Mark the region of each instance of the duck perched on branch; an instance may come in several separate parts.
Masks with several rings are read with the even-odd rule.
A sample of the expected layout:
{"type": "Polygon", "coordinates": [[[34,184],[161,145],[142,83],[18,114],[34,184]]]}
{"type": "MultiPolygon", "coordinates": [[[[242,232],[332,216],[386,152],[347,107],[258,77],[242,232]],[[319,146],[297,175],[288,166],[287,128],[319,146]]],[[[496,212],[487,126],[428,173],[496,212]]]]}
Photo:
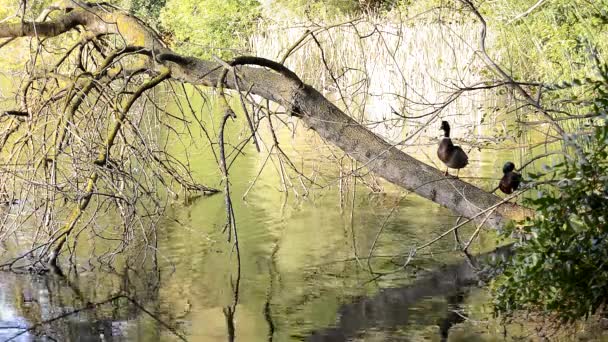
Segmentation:
{"type": "Polygon", "coordinates": [[[510,194],[517,190],[521,182],[521,175],[515,171],[515,164],[509,161],[504,164],[503,169],[503,176],[499,183],[499,187],[502,192],[506,194],[510,194]]]}
{"type": "Polygon", "coordinates": [[[440,130],[444,130],[444,136],[441,141],[438,148],[437,153],[440,160],[447,166],[445,174],[447,177],[449,168],[457,169],[457,173],[456,178],[458,178],[458,174],[460,169],[465,167],[468,163],[468,157],[467,155],[460,146],[455,146],[452,142],[450,136],[450,124],[446,121],[442,121],[440,130]]]}

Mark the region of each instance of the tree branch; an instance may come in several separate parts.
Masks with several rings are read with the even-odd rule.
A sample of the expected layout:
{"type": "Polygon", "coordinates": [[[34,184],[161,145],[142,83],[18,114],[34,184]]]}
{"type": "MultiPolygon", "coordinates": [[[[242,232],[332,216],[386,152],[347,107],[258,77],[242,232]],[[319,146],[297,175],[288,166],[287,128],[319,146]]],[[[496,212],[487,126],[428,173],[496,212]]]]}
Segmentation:
{"type": "Polygon", "coordinates": [[[224,83],[218,83],[224,67],[218,63],[179,55],[169,50],[153,31],[126,13],[85,6],[74,10],[56,20],[24,27],[11,24],[0,24],[0,37],[30,36],[36,35],[56,36],[79,25],[96,34],[109,33],[119,33],[128,45],[141,46],[152,52],[148,59],[149,65],[158,71],[165,67],[169,69],[172,78],[196,85],[215,87],[219,84],[231,89],[247,89],[253,94],[278,103],[297,116],[311,129],[317,132],[322,138],[343,150],[348,155],[364,165],[371,171],[393,183],[452,210],[459,215],[470,218],[477,217],[480,223],[479,213],[497,206],[485,222],[488,226],[500,228],[510,219],[520,219],[531,214],[528,210],[512,203],[501,203],[501,198],[459,179],[446,178],[440,171],[410,156],[359,124],[310,86],[296,83],[292,72],[275,73],[262,68],[242,66],[237,68],[239,84],[234,83],[236,78],[227,78],[224,83]]]}

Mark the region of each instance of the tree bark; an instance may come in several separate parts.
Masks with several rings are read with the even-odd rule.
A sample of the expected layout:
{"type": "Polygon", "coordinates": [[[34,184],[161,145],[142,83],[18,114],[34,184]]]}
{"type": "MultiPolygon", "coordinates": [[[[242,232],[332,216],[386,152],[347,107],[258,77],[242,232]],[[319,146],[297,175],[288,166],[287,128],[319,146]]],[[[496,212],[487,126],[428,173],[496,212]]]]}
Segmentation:
{"type": "MultiPolygon", "coordinates": [[[[252,93],[280,104],[298,116],[309,128],[315,131],[328,142],[338,147],[351,157],[362,163],[371,171],[391,182],[454,211],[457,215],[472,218],[491,227],[500,228],[510,219],[518,220],[532,214],[527,209],[512,203],[502,203],[503,199],[464,181],[445,177],[442,172],[416,159],[393,146],[358,123],[321,95],[318,91],[307,85],[302,85],[283,75],[263,68],[243,66],[238,68],[239,80],[239,89],[249,89],[252,93]]],[[[192,84],[215,87],[224,67],[218,63],[177,55],[167,48],[154,32],[137,19],[125,13],[93,5],[86,5],[71,3],[71,12],[44,23],[0,24],[0,37],[10,38],[28,36],[50,37],[60,35],[78,26],[95,34],[120,34],[129,45],[147,49],[149,66],[159,71],[163,66],[170,69],[171,78],[192,84]]],[[[233,77],[228,77],[225,84],[226,88],[237,89],[233,77]]]]}

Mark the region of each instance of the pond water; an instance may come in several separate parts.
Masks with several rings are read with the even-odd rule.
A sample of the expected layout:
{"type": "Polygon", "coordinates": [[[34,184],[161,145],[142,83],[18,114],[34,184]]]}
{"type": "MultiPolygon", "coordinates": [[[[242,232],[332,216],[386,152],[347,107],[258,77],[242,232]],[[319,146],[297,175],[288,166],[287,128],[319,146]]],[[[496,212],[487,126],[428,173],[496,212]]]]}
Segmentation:
{"type": "MultiPolygon", "coordinates": [[[[492,318],[489,291],[474,271],[485,268],[479,260],[465,259],[451,234],[415,254],[410,252],[454,226],[458,218],[448,210],[369,175],[357,165],[301,126],[296,119],[282,117],[293,133],[275,121],[282,149],[314,185],[290,171],[286,161],[279,156],[266,127],[259,133],[265,142],[258,153],[250,143],[231,167],[230,179],[239,240],[238,249],[222,230],[226,222],[224,194],[172,199],[145,249],[134,248],[123,254],[106,253],[104,244],[116,239],[116,217],[99,217],[98,232],[87,231],[78,239],[75,264],[64,263],[65,269],[39,274],[0,273],[0,341],[448,341],[531,340],[535,335],[535,326],[501,325],[492,318]]],[[[527,129],[517,124],[519,111],[503,110],[503,98],[488,90],[464,94],[458,100],[439,110],[457,85],[480,84],[484,68],[477,50],[479,27],[473,21],[457,26],[414,25],[403,30],[402,25],[353,24],[317,35],[330,63],[320,63],[321,48],[309,41],[288,59],[287,66],[389,142],[398,142],[417,132],[410,146],[400,146],[420,160],[442,169],[435,155],[441,118],[453,122],[453,136],[465,139],[470,163],[459,176],[488,190],[495,187],[504,162],[511,159],[519,166],[532,156],[551,151],[550,143],[534,149],[522,147],[539,141],[540,127],[527,129]],[[323,69],[329,64],[335,71],[323,69]]],[[[190,167],[196,179],[209,186],[223,188],[217,164],[197,125],[176,129],[162,147],[190,167]]],[[[303,27],[286,31],[280,26],[273,32],[254,37],[255,55],[276,59],[302,35],[303,27]]],[[[196,95],[190,101],[212,136],[217,136],[220,113],[196,95]]],[[[30,249],[33,230],[6,234],[12,238],[0,245],[1,257],[30,249]]],[[[471,253],[481,254],[497,248],[496,233],[484,230],[472,245],[471,253]]],[[[229,146],[234,147],[249,131],[239,112],[239,121],[229,123],[229,146]]],[[[0,215],[13,215],[28,202],[0,208],[0,215]]],[[[467,224],[459,230],[461,240],[467,241],[476,227],[467,224]]],[[[0,75],[0,89],[14,86],[13,75],[0,75]]],[[[534,164],[552,163],[550,157],[534,164]]],[[[167,111],[178,114],[173,103],[167,111]]],[[[1,102],[15,97],[2,95],[1,102]]]]}
{"type": "MultiPolygon", "coordinates": [[[[411,250],[431,240],[453,226],[458,218],[448,210],[368,175],[357,179],[345,175],[360,167],[327,146],[293,119],[286,119],[297,129],[294,135],[284,128],[278,133],[281,146],[291,160],[320,185],[304,188],[294,173],[285,193],[280,170],[289,168],[277,158],[276,150],[264,144],[260,154],[249,144],[231,168],[230,176],[239,240],[240,255],[222,231],[226,218],[223,194],[183,201],[175,200],[158,226],[157,239],[145,252],[112,256],[111,267],[92,256],[100,249],[95,236],[80,240],[76,267],[42,275],[0,273],[0,341],[299,341],[303,340],[320,341],[492,341],[506,337],[516,339],[527,334],[524,328],[510,327],[507,331],[491,321],[486,289],[476,289],[477,281],[450,234],[408,261],[411,250]]],[[[189,133],[168,145],[171,153],[184,160],[187,154],[194,176],[207,185],[221,188],[219,170],[207,144],[193,139],[204,135],[192,126],[189,133]]],[[[495,187],[503,162],[511,159],[521,166],[522,151],[514,149],[493,150],[470,148],[470,164],[459,176],[488,190],[495,187]]],[[[452,133],[472,141],[501,122],[480,126],[482,115],[475,102],[449,107],[443,115],[456,123],[452,133]]],[[[384,79],[395,72],[388,63],[380,61],[366,68],[376,70],[373,91],[381,94],[406,92],[384,79]]],[[[400,63],[408,77],[415,68],[428,83],[428,70],[451,69],[451,64],[430,56],[422,68],[418,60],[400,63]]],[[[393,109],[385,97],[367,100],[366,91],[359,106],[375,114],[369,121],[380,120],[393,109]]],[[[436,156],[436,138],[406,149],[422,161],[440,167],[436,156]]],[[[413,127],[370,125],[375,131],[393,141],[420,127],[419,121],[413,127]]],[[[497,246],[494,232],[484,232],[472,246],[472,253],[487,252],[497,246]]],[[[235,142],[248,131],[242,119],[229,124],[231,142],[235,142]]],[[[467,241],[475,227],[467,225],[459,229],[462,240],[467,241]]],[[[428,51],[437,51],[434,40],[422,35],[428,51]]],[[[417,89],[442,93],[431,84],[416,84],[417,89]]],[[[426,135],[438,137],[438,120],[426,135]]],[[[219,113],[206,125],[217,128],[219,113]]],[[[203,107],[201,99],[194,100],[193,108],[203,107]]],[[[271,143],[267,130],[260,135],[271,143]]],[[[22,242],[10,250],[28,247],[22,242]]],[[[315,63],[308,55],[299,60],[315,63]]],[[[397,78],[400,87],[410,83],[397,78]]],[[[214,113],[209,107],[200,111],[214,113]]]]}
{"type": "MultiPolygon", "coordinates": [[[[296,186],[287,193],[282,190],[278,158],[268,158],[268,147],[258,154],[251,145],[231,168],[231,182],[239,237],[240,269],[237,264],[237,251],[222,231],[226,218],[223,194],[194,199],[187,204],[176,200],[159,226],[155,251],[148,249],[145,255],[117,255],[113,269],[82,257],[74,269],[40,275],[1,273],[0,278],[0,340],[27,341],[212,341],[227,340],[248,341],[341,341],[345,340],[392,341],[444,340],[449,335],[451,341],[494,340],[496,331],[479,322],[489,317],[487,297],[469,286],[478,283],[455,246],[452,234],[421,252],[403,269],[412,247],[427,242],[453,226],[457,219],[449,210],[378,180],[346,177],[340,182],[337,162],[328,160],[330,150],[318,141],[313,134],[302,129],[292,138],[285,129],[279,134],[282,147],[295,162],[302,161],[322,186],[308,189],[296,186]],[[112,298],[121,291],[130,297],[112,298]],[[368,258],[372,245],[374,249],[373,258],[368,258]]],[[[514,158],[513,152],[470,152],[471,165],[460,174],[490,189],[498,176],[504,158],[514,158]]],[[[172,148],[176,157],[188,153],[194,174],[204,180],[218,179],[217,167],[207,148],[195,145],[185,151],[177,146],[172,148]]],[[[491,250],[495,245],[495,235],[488,232],[472,246],[474,252],[491,250]]],[[[416,157],[435,163],[435,145],[415,148],[416,157]]],[[[463,241],[468,239],[474,227],[466,226],[459,231],[463,241]]],[[[83,255],[89,255],[96,245],[80,243],[83,255]]],[[[344,169],[357,168],[344,158],[344,169]]],[[[230,136],[236,140],[240,129],[233,129],[230,136]]]]}

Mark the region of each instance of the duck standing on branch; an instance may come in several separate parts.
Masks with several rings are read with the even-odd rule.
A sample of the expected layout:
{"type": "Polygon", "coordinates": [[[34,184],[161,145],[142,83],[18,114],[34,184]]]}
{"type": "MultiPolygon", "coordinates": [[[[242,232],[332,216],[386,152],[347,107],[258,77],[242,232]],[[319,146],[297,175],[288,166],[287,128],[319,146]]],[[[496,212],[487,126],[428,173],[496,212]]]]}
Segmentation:
{"type": "Polygon", "coordinates": [[[449,168],[457,169],[457,173],[456,178],[458,178],[458,174],[460,169],[465,167],[468,163],[468,157],[467,155],[460,146],[455,146],[452,142],[450,138],[450,124],[446,121],[442,121],[440,130],[444,130],[444,136],[441,141],[438,148],[437,153],[440,160],[447,166],[445,174],[447,177],[449,168]]]}
{"type": "Polygon", "coordinates": [[[510,194],[517,190],[520,184],[521,180],[521,174],[514,172],[515,164],[509,161],[504,164],[503,169],[503,176],[499,183],[499,187],[502,192],[506,194],[510,194]]]}

